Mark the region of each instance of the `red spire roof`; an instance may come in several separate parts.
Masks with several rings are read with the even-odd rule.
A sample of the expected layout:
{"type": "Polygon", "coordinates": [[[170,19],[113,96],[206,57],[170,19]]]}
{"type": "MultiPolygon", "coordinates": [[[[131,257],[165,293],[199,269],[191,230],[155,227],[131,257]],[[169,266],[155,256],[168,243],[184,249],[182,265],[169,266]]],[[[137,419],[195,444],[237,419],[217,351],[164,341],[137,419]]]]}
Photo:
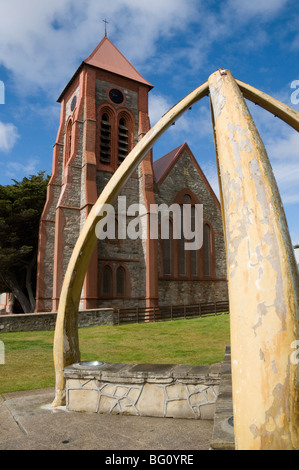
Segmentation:
{"type": "Polygon", "coordinates": [[[86,64],[117,74],[146,85],[153,89],[153,85],[145,79],[142,76],[124,56],[113,44],[109,39],[105,36],[87,59],[83,61],[72,78],[66,86],[57,101],[60,102],[66,90],[81,70],[83,65],[86,64]]]}
{"type": "Polygon", "coordinates": [[[85,63],[105,70],[125,77],[133,80],[147,85],[151,88],[154,87],[149,82],[142,77],[139,73],[132,65],[114,45],[107,37],[104,37],[98,45],[90,55],[84,62],[85,63]]]}

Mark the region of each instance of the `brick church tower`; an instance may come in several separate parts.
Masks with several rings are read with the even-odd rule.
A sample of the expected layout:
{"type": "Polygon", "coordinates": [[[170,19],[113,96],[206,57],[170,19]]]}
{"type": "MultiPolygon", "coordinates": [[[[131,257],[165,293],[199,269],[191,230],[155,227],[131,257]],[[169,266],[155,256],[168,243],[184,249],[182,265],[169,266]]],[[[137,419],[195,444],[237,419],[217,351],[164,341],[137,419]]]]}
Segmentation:
{"type": "MultiPolygon", "coordinates": [[[[141,76],[106,36],[105,36],[88,58],[82,63],[57,100],[61,103],[61,118],[53,156],[53,171],[49,185],[46,204],[41,218],[38,260],[36,311],[57,311],[59,298],[64,275],[69,260],[80,231],[90,210],[107,182],[129,152],[150,127],[148,112],[148,93],[153,86],[141,76]]],[[[156,241],[129,241],[123,240],[119,243],[100,241],[91,261],[85,280],[80,307],[86,309],[99,307],[99,298],[121,306],[125,299],[138,302],[141,298],[148,307],[157,303],[157,293],[152,281],[156,276],[156,258],[149,257],[147,244],[155,245],[156,241]]],[[[143,203],[147,208],[153,201],[153,174],[152,157],[150,153],[129,180],[122,194],[126,196],[128,205],[134,203],[143,203]]]]}
{"type": "MultiPolygon", "coordinates": [[[[139,221],[147,227],[146,237],[100,240],[94,252],[86,275],[81,297],[80,309],[89,309],[101,307],[150,307],[154,306],[194,304],[228,299],[224,239],[220,203],[187,144],[183,144],[154,162],[151,151],[128,180],[120,195],[126,197],[126,208],[137,203],[146,209],[139,221]],[[191,214],[195,204],[203,204],[203,247],[195,251],[185,251],[182,243],[172,237],[168,240],[151,239],[149,235],[150,225],[150,204],[165,204],[169,207],[173,204],[191,204],[191,214]]],[[[153,86],[140,75],[109,39],[105,36],[88,58],[82,63],[63,91],[58,100],[61,105],[61,117],[53,154],[53,171],[48,187],[47,199],[40,223],[37,280],[36,312],[57,311],[64,276],[72,251],[89,212],[112,175],[130,151],[150,128],[148,112],[148,94],[153,86]]],[[[115,206],[117,226],[120,217],[115,206]]],[[[173,237],[172,221],[169,227],[173,237]]]]}

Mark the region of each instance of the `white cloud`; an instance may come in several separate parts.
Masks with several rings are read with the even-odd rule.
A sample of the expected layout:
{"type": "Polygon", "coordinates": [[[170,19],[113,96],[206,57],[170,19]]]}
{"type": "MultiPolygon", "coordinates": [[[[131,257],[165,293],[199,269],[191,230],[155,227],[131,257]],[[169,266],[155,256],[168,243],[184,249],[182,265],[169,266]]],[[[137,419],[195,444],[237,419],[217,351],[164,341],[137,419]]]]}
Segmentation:
{"type": "Polygon", "coordinates": [[[298,156],[299,142],[299,134],[294,131],[289,131],[287,135],[283,136],[279,136],[273,137],[269,140],[268,145],[269,151],[272,157],[276,159],[281,159],[288,163],[292,160],[294,160],[296,164],[299,160],[298,156]]]}
{"type": "Polygon", "coordinates": [[[0,7],[0,63],[11,71],[19,88],[25,90],[33,85],[46,89],[63,84],[77,68],[104,35],[104,26],[102,21],[106,16],[109,22],[108,29],[109,38],[114,34],[117,38],[116,44],[128,59],[143,63],[156,51],[159,45],[157,41],[159,37],[168,37],[174,30],[178,31],[184,29],[193,18],[197,4],[196,0],[170,0],[143,2],[136,0],[115,0],[111,3],[104,0],[51,0],[51,2],[42,2],[38,0],[1,0],[0,7]]]}
{"type": "MultiPolygon", "coordinates": [[[[179,118],[171,129],[177,134],[186,140],[186,138],[191,138],[195,136],[200,138],[210,136],[212,131],[210,108],[204,104],[196,104],[191,110],[187,111],[179,118]]],[[[170,98],[164,95],[152,92],[149,96],[149,113],[152,126],[169,110],[177,103],[171,102],[170,98]]]]}
{"type": "Polygon", "coordinates": [[[18,132],[16,126],[10,123],[4,123],[0,121],[0,151],[9,152],[14,146],[16,142],[19,137],[18,132]]]}
{"type": "Polygon", "coordinates": [[[299,140],[299,134],[273,115],[258,107],[256,107],[250,103],[249,108],[266,148],[269,159],[271,163],[280,194],[284,205],[299,204],[299,160],[298,156],[299,140]]]}
{"type": "Polygon", "coordinates": [[[289,0],[253,0],[247,1],[233,0],[229,0],[227,7],[236,12],[239,16],[244,17],[244,20],[248,20],[250,18],[254,16],[261,15],[267,17],[277,13],[287,4],[289,0]]]}
{"type": "Polygon", "coordinates": [[[28,176],[37,172],[37,166],[39,162],[37,159],[30,158],[25,164],[17,161],[10,161],[6,163],[6,169],[5,171],[7,176],[13,178],[23,178],[24,176],[28,176]]]}
{"type": "Polygon", "coordinates": [[[268,40],[268,31],[259,30],[257,25],[270,15],[277,15],[289,0],[253,0],[246,2],[235,0],[220,2],[214,7],[202,0],[153,0],[149,2],[140,0],[114,0],[110,2],[103,0],[52,0],[48,2],[36,0],[0,0],[0,63],[10,71],[19,90],[25,93],[33,91],[34,87],[56,93],[62,89],[80,64],[90,53],[103,36],[104,32],[103,18],[108,19],[108,35],[119,49],[136,67],[142,73],[159,67],[159,71],[175,70],[175,75],[180,74],[178,65],[185,61],[193,71],[201,70],[206,64],[212,45],[219,41],[222,46],[223,37],[230,40],[232,46],[242,38],[246,41],[246,46],[257,48],[268,40]],[[169,40],[167,50],[160,46],[165,38],[169,40]],[[247,25],[254,17],[254,25],[247,29],[247,25]],[[179,45],[177,39],[181,32],[183,39],[179,45]],[[246,35],[242,34],[242,28],[246,28],[246,35]],[[175,41],[171,42],[173,36],[175,41]]]}
{"type": "Polygon", "coordinates": [[[158,94],[153,91],[149,94],[149,113],[151,124],[152,126],[157,123],[162,116],[173,106],[173,103],[171,103],[169,98],[160,94],[158,94]]]}

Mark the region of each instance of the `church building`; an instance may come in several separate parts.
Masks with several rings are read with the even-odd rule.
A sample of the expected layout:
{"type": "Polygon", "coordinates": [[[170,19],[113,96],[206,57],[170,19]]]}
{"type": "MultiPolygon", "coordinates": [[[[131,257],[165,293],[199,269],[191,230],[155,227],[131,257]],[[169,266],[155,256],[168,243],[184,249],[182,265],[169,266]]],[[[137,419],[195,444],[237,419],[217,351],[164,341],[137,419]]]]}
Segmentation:
{"type": "MultiPolygon", "coordinates": [[[[60,123],[53,153],[53,171],[48,187],[47,198],[40,223],[37,280],[36,312],[57,311],[63,279],[74,246],[90,210],[110,178],[131,150],[150,128],[148,109],[148,96],[153,86],[139,73],[106,36],[105,36],[88,58],[83,61],[60,95],[58,101],[61,105],[60,123]]],[[[128,180],[120,195],[125,196],[127,205],[142,204],[145,208],[145,216],[149,223],[151,205],[189,204],[192,210],[196,204],[203,204],[203,244],[201,248],[193,251],[184,249],[184,239],[174,238],[171,218],[169,222],[169,238],[120,238],[100,240],[93,254],[85,279],[81,297],[80,309],[90,309],[104,307],[144,307],[170,305],[184,305],[228,299],[224,237],[220,204],[217,198],[187,143],[183,143],[155,161],[151,150],[128,180]]],[[[119,215],[116,207],[116,228],[119,215]]]]}

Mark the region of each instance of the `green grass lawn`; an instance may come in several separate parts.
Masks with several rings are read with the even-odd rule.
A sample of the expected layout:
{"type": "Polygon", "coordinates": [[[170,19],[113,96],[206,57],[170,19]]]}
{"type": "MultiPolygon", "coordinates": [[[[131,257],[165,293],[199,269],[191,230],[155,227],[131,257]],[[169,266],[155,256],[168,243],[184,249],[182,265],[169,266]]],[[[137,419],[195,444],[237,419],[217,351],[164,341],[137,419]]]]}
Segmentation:
{"type": "MultiPolygon", "coordinates": [[[[193,319],[151,323],[129,324],[117,326],[102,326],[79,329],[81,360],[99,360],[104,362],[139,363],[209,364],[221,361],[224,355],[225,345],[230,343],[229,330],[229,315],[219,315],[193,319]]],[[[53,330],[37,332],[0,333],[0,340],[4,342],[5,352],[5,364],[0,365],[0,393],[34,389],[54,386],[55,382],[52,347],[54,334],[53,330]]]]}

